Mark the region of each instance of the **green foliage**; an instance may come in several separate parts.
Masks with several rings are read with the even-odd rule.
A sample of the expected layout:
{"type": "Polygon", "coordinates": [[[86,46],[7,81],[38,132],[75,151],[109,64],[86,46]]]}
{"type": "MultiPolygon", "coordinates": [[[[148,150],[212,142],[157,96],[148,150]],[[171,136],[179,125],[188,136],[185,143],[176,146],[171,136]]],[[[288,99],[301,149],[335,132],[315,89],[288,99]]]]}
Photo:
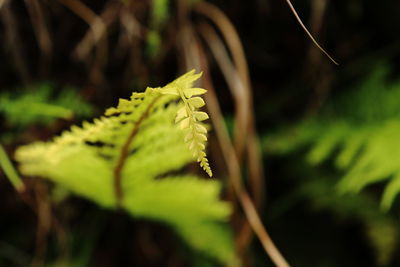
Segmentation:
{"type": "Polygon", "coordinates": [[[151,18],[152,19],[151,23],[154,28],[158,28],[162,26],[165,23],[169,16],[169,0],[154,0],[152,1],[151,18]]]}
{"type": "Polygon", "coordinates": [[[146,52],[149,57],[152,58],[156,57],[160,51],[161,44],[162,42],[161,37],[159,32],[154,30],[150,30],[147,35],[147,40],[146,38],[147,43],[146,52]]]}
{"type": "Polygon", "coordinates": [[[351,93],[347,93],[328,106],[324,113],[317,117],[303,122],[291,129],[287,129],[285,134],[279,134],[270,138],[265,142],[272,153],[288,153],[303,147],[310,147],[307,157],[308,162],[312,165],[319,164],[333,156],[336,168],[344,172],[343,177],[337,185],[340,192],[358,192],[368,185],[381,181],[388,180],[381,202],[381,208],[389,209],[400,190],[400,143],[397,138],[400,134],[400,82],[396,81],[390,83],[386,82],[387,72],[385,68],[379,68],[363,83],[351,93]]]}
{"type": "Polygon", "coordinates": [[[55,119],[61,118],[68,119],[74,116],[83,117],[90,116],[93,112],[92,106],[90,105],[81,98],[73,88],[65,87],[60,92],[55,93],[56,88],[50,83],[42,83],[42,84],[21,90],[19,90],[14,93],[7,92],[0,94],[0,114],[3,114],[9,126],[22,128],[34,124],[45,125],[55,119]]]}
{"type": "Polygon", "coordinates": [[[203,99],[196,95],[201,95],[206,93],[206,90],[201,88],[191,88],[191,84],[201,76],[201,73],[194,75],[194,71],[191,71],[175,81],[169,84],[162,90],[160,92],[164,94],[168,94],[180,96],[183,102],[184,106],[179,109],[175,120],[185,132],[185,142],[189,143],[189,149],[192,151],[193,155],[211,178],[212,172],[206,157],[205,148],[205,144],[207,140],[207,129],[201,122],[209,118],[207,113],[196,110],[206,105],[203,99]]]}
{"type": "Polygon", "coordinates": [[[108,109],[103,116],[90,123],[84,122],[82,127],[75,126],[50,142],[39,142],[17,149],[16,156],[22,173],[31,176],[40,176],[50,179],[77,194],[87,198],[104,207],[114,209],[118,207],[125,209],[130,215],[167,223],[193,248],[224,263],[231,261],[233,253],[231,236],[227,224],[230,208],[228,204],[217,199],[221,187],[216,181],[202,180],[192,175],[181,175],[175,174],[193,160],[193,152],[207,172],[211,172],[206,161],[204,150],[206,131],[201,132],[201,139],[196,131],[205,115],[193,109],[200,107],[198,99],[188,104],[192,95],[204,93],[204,89],[192,88],[192,83],[200,77],[192,71],[162,88],[148,88],[142,93],[133,93],[130,100],[120,99],[117,107],[108,109]],[[183,130],[175,124],[174,119],[183,107],[190,108],[190,124],[183,130]],[[195,149],[184,142],[189,134],[197,134],[188,141],[196,144],[195,149]],[[185,97],[179,102],[178,92],[184,92],[185,97]]]}
{"type": "Polygon", "coordinates": [[[148,55],[152,58],[158,55],[161,49],[161,32],[165,24],[169,17],[169,4],[170,4],[169,0],[152,0],[152,4],[150,20],[150,29],[147,35],[147,44],[146,51],[148,55]]]}
{"type": "Polygon", "coordinates": [[[0,170],[4,171],[5,174],[14,187],[19,191],[23,191],[24,190],[24,186],[17,172],[11,162],[8,156],[1,143],[0,144],[0,170]]]}

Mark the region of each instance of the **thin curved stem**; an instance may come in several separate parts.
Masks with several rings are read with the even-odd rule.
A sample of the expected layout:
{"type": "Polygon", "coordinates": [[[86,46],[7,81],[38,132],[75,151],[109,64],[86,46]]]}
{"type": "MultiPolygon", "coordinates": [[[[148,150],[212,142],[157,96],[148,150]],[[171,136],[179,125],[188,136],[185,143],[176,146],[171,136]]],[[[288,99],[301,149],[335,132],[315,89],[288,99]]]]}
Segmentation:
{"type": "Polygon", "coordinates": [[[340,65],[321,47],[312,35],[308,30],[302,21],[295,9],[290,0],[286,0],[286,1],[288,5],[298,22],[309,37],[316,46],[332,61],[335,65],[340,65]]]}
{"type": "MultiPolygon", "coordinates": [[[[251,101],[252,103],[250,88],[250,84],[246,58],[245,56],[243,47],[237,32],[227,16],[218,8],[215,5],[202,1],[193,6],[195,11],[208,18],[218,27],[232,54],[232,57],[239,75],[226,80],[230,83],[229,88],[236,101],[236,114],[237,120],[234,131],[235,135],[234,141],[239,161],[241,162],[246,148],[248,137],[247,130],[249,126],[251,118],[251,101]]],[[[220,69],[224,72],[225,72],[223,68],[220,69]]]]}
{"type": "Polygon", "coordinates": [[[115,194],[117,201],[117,206],[120,207],[122,202],[123,197],[122,182],[122,171],[126,160],[129,154],[129,149],[135,136],[136,136],[138,132],[142,122],[149,116],[152,108],[156,102],[160,97],[159,95],[151,102],[144,112],[140,117],[135,123],[133,128],[124,144],[121,149],[120,155],[117,161],[116,165],[114,169],[114,188],[115,194]]]}
{"type": "Polygon", "coordinates": [[[248,65],[244,49],[238,33],[233,24],[226,15],[216,5],[202,1],[193,6],[195,11],[210,19],[220,31],[226,44],[226,50],[220,37],[212,30],[215,42],[208,42],[209,46],[216,44],[216,51],[214,55],[228,84],[232,94],[235,98],[236,103],[237,123],[235,123],[235,148],[240,163],[245,156],[244,153],[247,153],[247,163],[249,167],[249,174],[251,178],[251,186],[254,199],[256,205],[259,209],[263,199],[264,177],[264,173],[260,153],[256,148],[258,142],[255,128],[253,108],[253,97],[248,65]],[[227,50],[229,50],[234,64],[227,62],[229,58],[227,50]],[[232,64],[237,71],[230,71],[232,64]]]}
{"type": "Polygon", "coordinates": [[[257,236],[266,252],[277,267],[288,267],[289,265],[277,248],[273,242],[261,221],[254,204],[242,184],[241,179],[241,172],[239,162],[235,150],[228,133],[226,127],[224,127],[223,118],[215,92],[213,88],[204,53],[201,45],[198,41],[194,40],[190,46],[191,48],[191,53],[185,56],[192,58],[188,61],[199,65],[203,71],[203,76],[204,86],[209,90],[205,97],[207,98],[208,107],[211,115],[211,119],[215,128],[217,136],[229,174],[231,183],[242,207],[246,217],[251,227],[257,236]]]}

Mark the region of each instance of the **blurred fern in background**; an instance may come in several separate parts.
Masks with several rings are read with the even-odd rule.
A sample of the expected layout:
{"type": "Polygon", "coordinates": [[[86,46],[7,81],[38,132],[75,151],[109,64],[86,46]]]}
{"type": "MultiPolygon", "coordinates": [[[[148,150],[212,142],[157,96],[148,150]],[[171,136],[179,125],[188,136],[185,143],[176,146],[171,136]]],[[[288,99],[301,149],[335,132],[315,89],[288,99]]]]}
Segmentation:
{"type": "Polygon", "coordinates": [[[389,209],[400,190],[400,143],[397,137],[400,136],[400,81],[388,81],[388,72],[386,67],[382,66],[371,73],[370,77],[351,92],[347,92],[328,105],[324,111],[317,117],[306,120],[291,128],[269,137],[265,141],[266,149],[272,153],[289,153],[304,147],[308,147],[307,162],[311,165],[317,165],[328,159],[333,158],[335,167],[344,174],[338,185],[338,189],[343,192],[351,192],[356,193],[370,184],[386,180],[388,182],[384,191],[381,204],[382,208],[389,209]]]}
{"type": "Polygon", "coordinates": [[[83,118],[88,117],[93,114],[94,110],[92,106],[82,98],[74,88],[68,87],[64,87],[60,90],[52,83],[48,82],[35,85],[28,88],[14,90],[14,92],[8,91],[0,94],[0,112],[7,124],[11,127],[20,129],[35,124],[42,125],[46,125],[55,119],[63,118],[64,119],[70,119],[75,116],[83,118]]]}
{"type": "Polygon", "coordinates": [[[381,65],[372,72],[368,78],[355,87],[339,95],[326,105],[319,115],[307,119],[295,125],[280,130],[264,139],[264,150],[271,155],[304,156],[307,164],[311,168],[304,168],[304,163],[288,163],[292,166],[301,164],[296,169],[298,177],[303,177],[297,180],[298,185],[292,194],[284,198],[282,203],[295,203],[302,199],[308,199],[315,210],[328,210],[342,218],[352,218],[361,222],[365,234],[376,254],[377,265],[384,266],[389,263],[397,247],[399,239],[398,221],[390,214],[383,212],[389,210],[400,191],[400,142],[398,138],[400,134],[400,81],[390,79],[387,66],[381,65]],[[385,181],[380,207],[376,203],[373,192],[366,190],[362,191],[367,185],[385,181]],[[336,175],[339,179],[332,176],[331,168],[336,169],[336,175]],[[320,169],[316,167],[325,162],[329,163],[320,169]],[[344,193],[359,193],[355,194],[342,194],[344,193]]]}

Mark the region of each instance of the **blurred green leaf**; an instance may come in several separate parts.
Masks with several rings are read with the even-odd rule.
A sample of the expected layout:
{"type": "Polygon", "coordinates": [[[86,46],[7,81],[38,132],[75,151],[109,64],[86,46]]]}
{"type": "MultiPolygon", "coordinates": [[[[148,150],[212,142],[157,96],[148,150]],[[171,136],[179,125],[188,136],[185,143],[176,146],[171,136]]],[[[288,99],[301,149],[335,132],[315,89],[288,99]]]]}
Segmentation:
{"type": "Polygon", "coordinates": [[[0,94],[0,115],[2,114],[7,123],[12,127],[23,128],[34,124],[45,125],[56,119],[70,119],[74,116],[81,117],[87,117],[93,114],[93,106],[84,101],[74,88],[67,87],[61,88],[63,89],[56,93],[56,87],[51,83],[43,83],[34,86],[13,92],[7,92],[0,94]]]}
{"type": "Polygon", "coordinates": [[[338,170],[346,171],[337,186],[340,191],[357,193],[368,185],[385,180],[389,180],[382,198],[381,207],[386,210],[390,208],[395,198],[400,192],[400,183],[398,178],[400,174],[400,142],[397,137],[400,136],[400,81],[387,82],[388,72],[387,67],[381,65],[362,84],[340,96],[331,104],[327,106],[324,112],[319,116],[300,123],[292,128],[266,138],[266,149],[272,153],[289,153],[304,147],[308,147],[307,160],[311,165],[319,164],[331,157],[335,159],[335,165],[338,170]]]}
{"type": "Polygon", "coordinates": [[[151,18],[152,22],[151,23],[153,28],[160,28],[167,20],[169,16],[169,0],[153,0],[152,3],[152,8],[151,13],[152,17],[151,18]]]}
{"type": "Polygon", "coordinates": [[[8,178],[17,191],[22,191],[25,189],[24,185],[19,176],[17,172],[9,159],[9,158],[1,143],[0,144],[0,170],[3,170],[5,174],[8,178]]]}

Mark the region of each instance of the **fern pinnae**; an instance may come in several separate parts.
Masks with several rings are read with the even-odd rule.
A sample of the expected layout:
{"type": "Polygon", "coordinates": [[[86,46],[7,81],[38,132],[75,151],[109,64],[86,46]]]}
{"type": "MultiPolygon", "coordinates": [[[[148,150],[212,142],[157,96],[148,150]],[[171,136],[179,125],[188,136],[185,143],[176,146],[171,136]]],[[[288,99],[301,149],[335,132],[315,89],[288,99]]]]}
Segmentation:
{"type": "Polygon", "coordinates": [[[177,79],[159,91],[163,94],[167,94],[176,95],[180,97],[184,105],[178,110],[175,121],[179,125],[181,129],[187,131],[185,135],[184,141],[189,144],[189,148],[192,152],[193,156],[208,175],[212,178],[212,171],[209,165],[208,158],[207,160],[205,149],[207,138],[207,130],[201,122],[209,118],[208,114],[205,112],[197,110],[205,105],[204,100],[199,95],[205,94],[207,90],[200,88],[193,88],[192,86],[194,81],[201,77],[202,73],[195,74],[193,70],[177,79]]]}
{"type": "Polygon", "coordinates": [[[205,143],[207,140],[207,129],[200,122],[209,118],[206,112],[196,111],[196,108],[199,108],[205,105],[204,100],[199,97],[188,98],[184,95],[183,90],[180,90],[180,94],[181,98],[185,105],[178,111],[178,114],[184,114],[179,117],[176,117],[176,123],[180,123],[179,124],[182,130],[188,129],[184,139],[186,143],[189,143],[189,148],[193,153],[193,157],[196,158],[200,165],[207,173],[212,178],[212,172],[206,157],[205,148],[205,143]]]}

